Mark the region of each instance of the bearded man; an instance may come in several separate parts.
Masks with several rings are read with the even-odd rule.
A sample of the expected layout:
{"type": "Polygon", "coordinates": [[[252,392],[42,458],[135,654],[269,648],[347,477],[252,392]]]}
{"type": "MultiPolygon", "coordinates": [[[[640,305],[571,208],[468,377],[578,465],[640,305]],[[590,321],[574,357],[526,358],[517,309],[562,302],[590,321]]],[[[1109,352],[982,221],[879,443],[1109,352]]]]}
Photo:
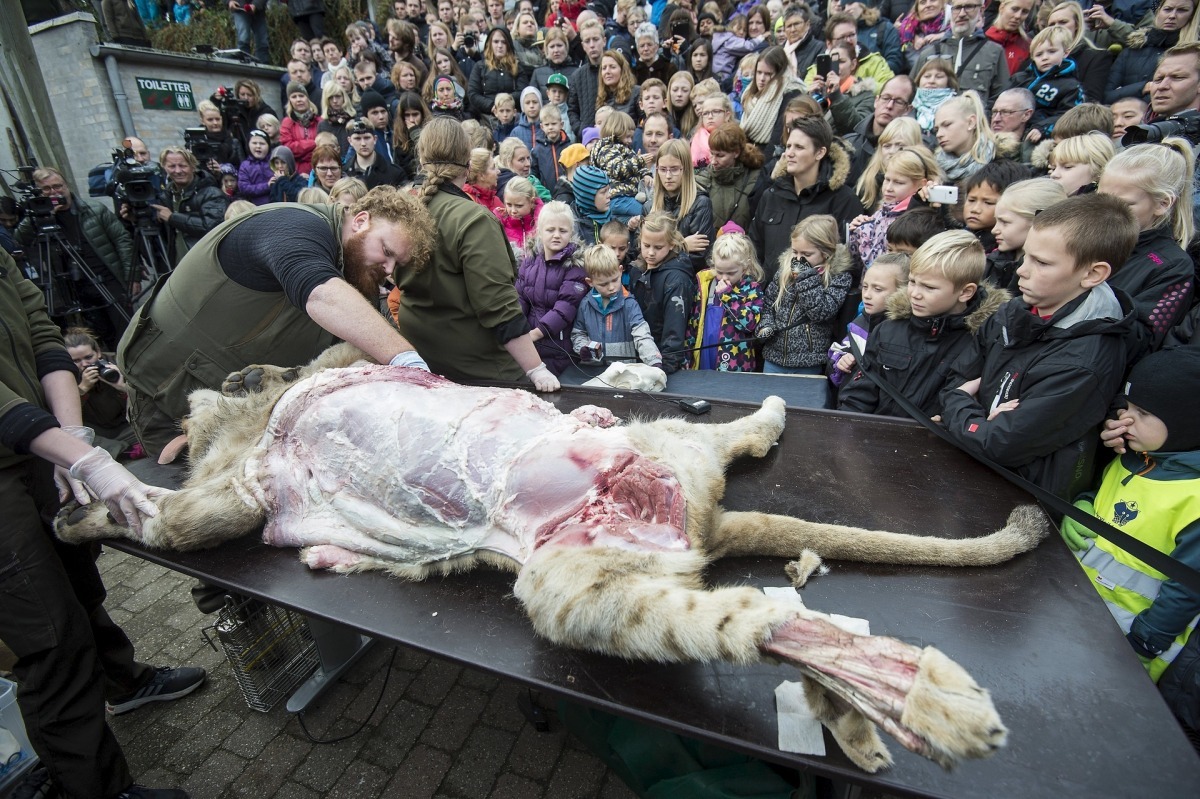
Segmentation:
{"type": "Polygon", "coordinates": [[[410,343],[378,313],[379,285],[397,269],[421,269],[428,259],[436,236],[432,219],[422,203],[392,187],[378,187],[350,207],[340,205],[268,205],[224,223],[199,240],[135,316],[118,347],[118,363],[128,383],[129,420],[145,450],[156,455],[180,432],[178,421],[188,412],[187,395],[199,388],[219,389],[227,374],[256,363],[289,367],[306,363],[340,339],[355,345],[379,362],[427,368],[410,343]]]}

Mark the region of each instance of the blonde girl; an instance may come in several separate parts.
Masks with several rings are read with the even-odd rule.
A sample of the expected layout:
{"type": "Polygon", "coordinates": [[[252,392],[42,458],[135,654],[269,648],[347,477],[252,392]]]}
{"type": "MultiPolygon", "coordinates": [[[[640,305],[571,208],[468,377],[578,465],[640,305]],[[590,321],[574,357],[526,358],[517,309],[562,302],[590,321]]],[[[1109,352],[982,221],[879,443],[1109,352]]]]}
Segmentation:
{"type": "Polygon", "coordinates": [[[887,253],[878,257],[863,274],[861,286],[862,311],[847,327],[847,335],[841,342],[830,345],[829,354],[831,364],[830,379],[834,386],[840,387],[851,372],[857,360],[850,345],[851,338],[855,339],[860,352],[864,350],[871,328],[884,318],[890,298],[907,288],[909,255],[901,253],[887,253]]]}
{"type": "Polygon", "coordinates": [[[331,83],[335,83],[352,94],[356,103],[360,99],[353,72],[350,67],[343,64],[330,72],[326,72],[322,79],[322,88],[331,83]]]}
{"type": "Polygon", "coordinates": [[[932,152],[922,145],[900,149],[888,161],[885,169],[879,209],[871,216],[861,215],[850,223],[851,231],[848,243],[848,250],[865,265],[871,265],[887,248],[886,233],[892,222],[901,214],[909,209],[911,198],[926,186],[938,184],[942,178],[932,152]]]}
{"type": "Polygon", "coordinates": [[[1184,250],[1193,237],[1193,183],[1194,159],[1190,145],[1184,138],[1168,137],[1160,144],[1142,144],[1127,148],[1109,161],[1099,181],[1098,191],[1115,196],[1128,205],[1138,223],[1141,232],[1133,251],[1122,267],[1109,278],[1108,285],[1123,291],[1132,298],[1139,321],[1135,328],[1142,350],[1158,347],[1169,329],[1179,323],[1190,307],[1196,268],[1184,250]]]}
{"type": "Polygon", "coordinates": [[[630,271],[630,291],[641,309],[652,336],[663,357],[663,370],[670,374],[685,366],[688,359],[684,345],[696,286],[693,269],[687,255],[684,241],[673,216],[658,210],[648,215],[641,226],[640,247],[641,258],[632,265],[630,271]]]}
{"type": "Polygon", "coordinates": [[[691,92],[696,83],[693,76],[684,69],[675,73],[669,80],[667,86],[667,93],[668,107],[671,113],[674,125],[681,130],[685,130],[682,124],[684,118],[691,107],[691,92]]]}
{"type": "Polygon", "coordinates": [[[839,222],[831,215],[813,215],[800,220],[791,230],[791,247],[779,255],[779,268],[767,287],[758,333],[759,340],[765,339],[763,373],[821,375],[829,347],[833,340],[833,323],[852,284],[851,261],[848,251],[839,241],[839,222]]]}
{"type": "Polygon", "coordinates": [[[302,204],[311,205],[322,205],[331,203],[330,196],[324,189],[317,186],[309,186],[300,190],[297,196],[297,202],[302,204]]]}
{"type": "Polygon", "coordinates": [[[996,252],[989,254],[984,278],[994,286],[1008,289],[1015,288],[1015,271],[1023,260],[1023,249],[1027,235],[1037,214],[1065,199],[1067,195],[1061,182],[1047,178],[1035,178],[1014,183],[1004,190],[995,208],[995,219],[992,231],[997,247],[996,252]]]}
{"type": "Polygon", "coordinates": [[[932,58],[925,63],[918,72],[915,81],[916,90],[913,103],[913,109],[918,123],[923,133],[928,134],[933,131],[937,111],[945,102],[953,97],[959,88],[959,82],[952,63],[946,59],[932,58]]]}
{"type": "Polygon", "coordinates": [[[689,368],[723,371],[750,372],[758,371],[758,353],[754,338],[762,310],[763,292],[761,285],[764,273],[758,262],[752,242],[742,233],[731,233],[718,238],[712,249],[711,266],[698,274],[698,289],[693,299],[694,309],[689,322],[686,347],[690,352],[689,368]]]}
{"type": "Polygon", "coordinates": [[[333,184],[329,191],[331,199],[348,207],[367,194],[366,184],[358,178],[352,177],[344,177],[333,184]]]}
{"type": "Polygon", "coordinates": [[[525,177],[515,176],[510,179],[505,186],[503,196],[505,212],[502,222],[506,236],[519,256],[532,245],[537,227],[538,216],[542,209],[543,202],[539,197],[531,180],[525,177]]]}
{"type": "Polygon", "coordinates": [[[1056,142],[1048,160],[1051,167],[1050,177],[1061,184],[1065,192],[1069,196],[1081,193],[1090,188],[1094,189],[1107,164],[1115,156],[1115,146],[1109,137],[1099,132],[1093,132],[1085,135],[1072,137],[1056,142]]]}
{"type": "Polygon", "coordinates": [[[865,209],[874,210],[879,199],[885,164],[892,155],[903,147],[920,145],[924,142],[919,124],[913,117],[898,117],[888,124],[880,135],[876,148],[856,185],[856,191],[865,209]]]}
{"type": "Polygon", "coordinates": [[[968,91],[943,103],[935,115],[935,133],[939,147],[936,156],[939,166],[949,181],[956,183],[973,174],[993,159],[995,152],[995,138],[978,94],[973,91],[968,91]]]}
{"type": "MultiPolygon", "coordinates": [[[[535,242],[521,262],[515,284],[521,308],[531,329],[530,337],[547,367],[556,375],[562,374],[570,364],[570,338],[579,305],[588,291],[580,244],[575,236],[576,221],[569,205],[555,201],[544,205],[537,220],[535,242]]],[[[513,178],[509,186],[521,179],[513,178]]]]}
{"type": "Polygon", "coordinates": [[[684,239],[687,252],[696,271],[704,268],[714,235],[711,200],[697,188],[689,144],[683,139],[670,139],[661,146],[655,158],[655,172],[651,211],[668,213],[676,220],[680,234],[684,239]]]}

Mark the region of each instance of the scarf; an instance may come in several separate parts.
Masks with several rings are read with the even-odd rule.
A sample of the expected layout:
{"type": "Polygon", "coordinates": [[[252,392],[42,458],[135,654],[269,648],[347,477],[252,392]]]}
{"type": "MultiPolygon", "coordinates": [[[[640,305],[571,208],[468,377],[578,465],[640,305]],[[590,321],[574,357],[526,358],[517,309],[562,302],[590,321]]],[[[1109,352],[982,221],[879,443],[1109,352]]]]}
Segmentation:
{"type": "Polygon", "coordinates": [[[988,142],[981,161],[976,161],[969,152],[960,157],[949,154],[940,149],[935,152],[935,160],[947,178],[948,182],[957,182],[973,174],[981,168],[983,164],[991,161],[994,156],[995,145],[988,142]]]}
{"type": "Polygon", "coordinates": [[[955,95],[955,89],[947,87],[934,89],[924,88],[916,89],[913,105],[917,120],[923,133],[927,134],[933,129],[936,113],[943,103],[955,95]]]}
{"type": "Polygon", "coordinates": [[[922,22],[917,19],[915,12],[903,16],[895,25],[903,48],[907,49],[917,36],[927,36],[945,31],[949,28],[945,15],[941,15],[930,21],[922,22]]]}
{"type": "Polygon", "coordinates": [[[795,90],[804,91],[806,86],[799,80],[789,75],[780,83],[770,95],[761,95],[755,98],[748,109],[744,111],[741,123],[742,128],[751,142],[761,145],[771,145],[771,135],[781,115],[782,100],[787,93],[795,90]]]}
{"type": "Polygon", "coordinates": [[[310,105],[308,111],[303,114],[299,114],[293,110],[289,112],[289,116],[297,123],[306,128],[310,127],[316,117],[316,110],[310,105]]]}
{"type": "Polygon", "coordinates": [[[338,126],[343,125],[349,121],[351,117],[345,110],[337,111],[331,111],[325,116],[325,121],[329,122],[331,125],[338,126]]]}

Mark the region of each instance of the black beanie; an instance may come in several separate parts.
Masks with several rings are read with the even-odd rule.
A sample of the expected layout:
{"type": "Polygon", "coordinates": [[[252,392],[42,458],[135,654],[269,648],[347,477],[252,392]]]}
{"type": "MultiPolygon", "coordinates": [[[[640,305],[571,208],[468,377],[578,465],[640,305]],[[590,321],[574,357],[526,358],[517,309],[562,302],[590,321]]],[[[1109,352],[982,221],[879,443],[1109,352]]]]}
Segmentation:
{"type": "Polygon", "coordinates": [[[1129,401],[1160,419],[1167,428],[1167,440],[1161,450],[1169,452],[1182,452],[1200,449],[1200,414],[1197,410],[1197,400],[1200,396],[1200,348],[1186,346],[1159,351],[1146,356],[1135,365],[1125,386],[1125,395],[1129,401]]]}
{"type": "Polygon", "coordinates": [[[374,90],[367,90],[361,95],[360,104],[360,109],[363,114],[372,109],[378,107],[387,108],[387,103],[383,96],[378,92],[374,90]]]}

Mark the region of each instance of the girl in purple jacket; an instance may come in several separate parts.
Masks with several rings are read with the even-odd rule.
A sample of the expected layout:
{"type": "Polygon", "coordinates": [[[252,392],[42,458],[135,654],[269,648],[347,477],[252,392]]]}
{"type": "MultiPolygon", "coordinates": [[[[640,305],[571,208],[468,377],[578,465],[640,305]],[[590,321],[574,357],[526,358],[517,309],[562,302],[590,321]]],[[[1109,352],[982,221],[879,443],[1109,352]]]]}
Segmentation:
{"type": "Polygon", "coordinates": [[[532,330],[531,337],[546,366],[556,375],[562,374],[571,362],[570,336],[579,305],[588,290],[578,242],[575,237],[575,218],[568,204],[556,201],[544,204],[537,222],[537,237],[532,251],[521,263],[516,283],[520,305],[532,330]]]}
{"type": "Polygon", "coordinates": [[[270,180],[274,176],[268,158],[270,143],[267,133],[258,129],[251,131],[247,148],[249,155],[239,166],[238,177],[239,194],[245,199],[257,205],[263,205],[270,202],[270,180]]]}

